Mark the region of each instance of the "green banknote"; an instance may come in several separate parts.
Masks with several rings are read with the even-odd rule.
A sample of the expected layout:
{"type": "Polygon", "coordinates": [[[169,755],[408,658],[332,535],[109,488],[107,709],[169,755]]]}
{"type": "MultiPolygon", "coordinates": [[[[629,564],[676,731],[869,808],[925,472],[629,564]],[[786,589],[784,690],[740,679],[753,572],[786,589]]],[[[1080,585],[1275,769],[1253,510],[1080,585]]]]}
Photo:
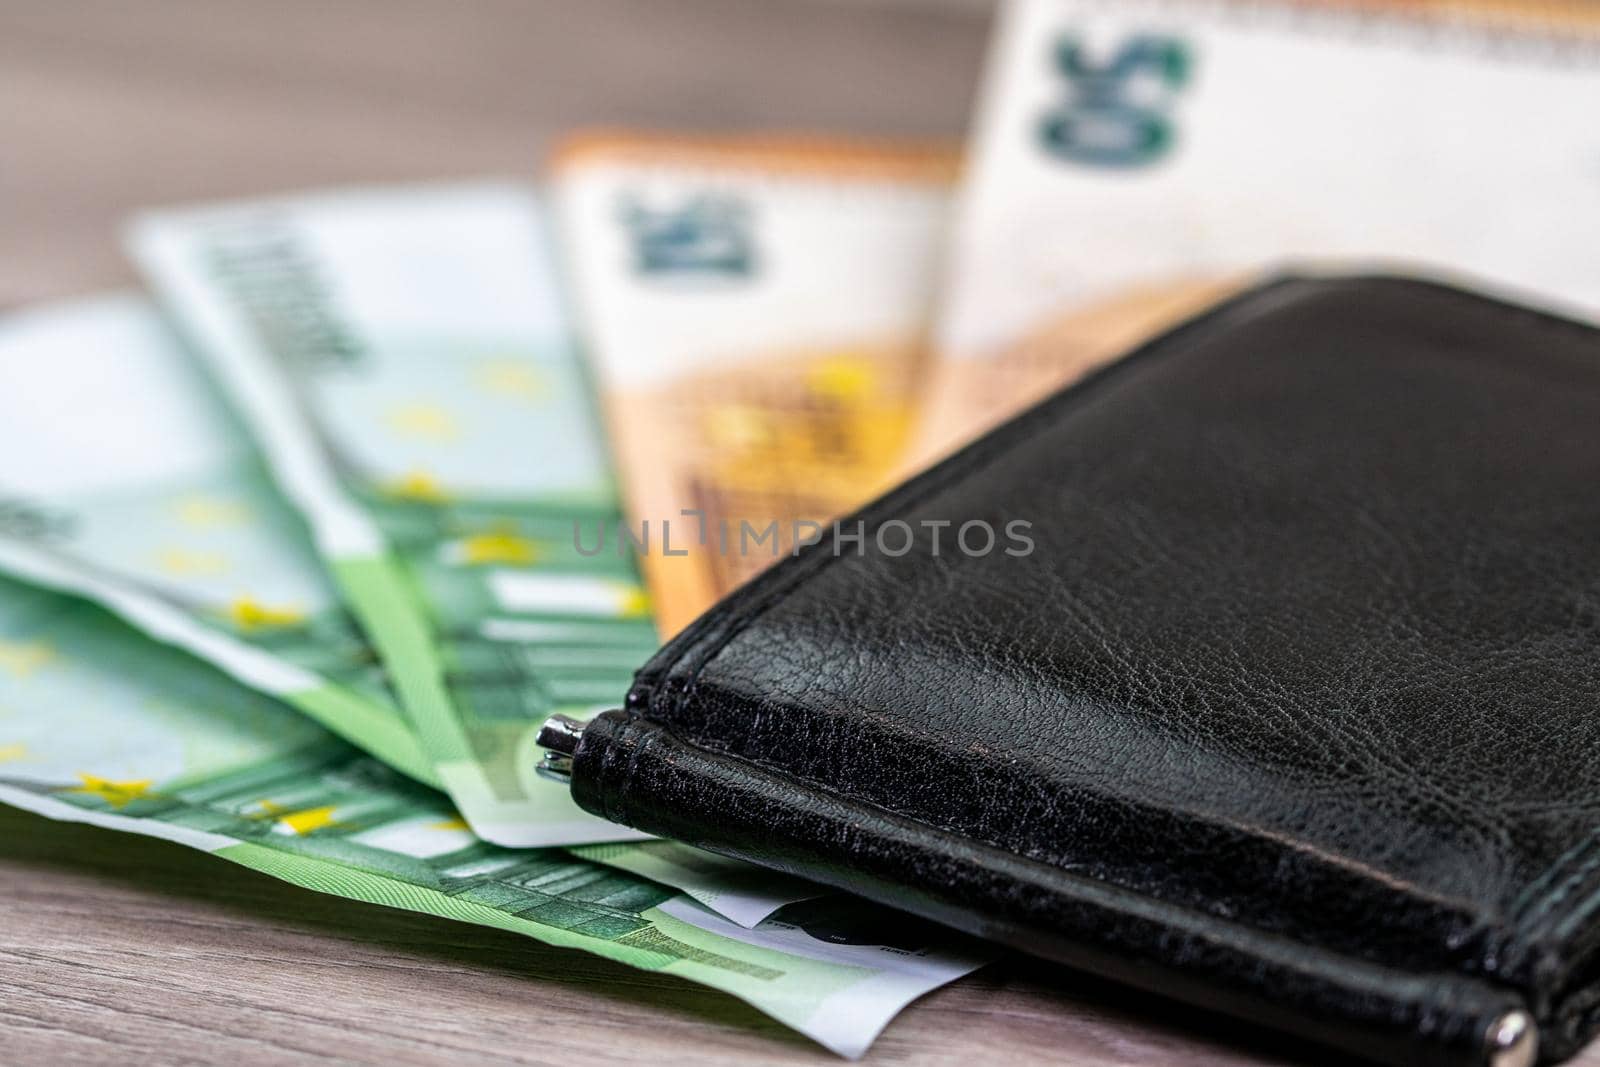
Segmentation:
{"type": "MultiPolygon", "coordinates": [[[[340,606],[299,520],[277,496],[244,434],[150,304],[131,294],[77,301],[0,318],[0,556],[0,571],[94,600],[151,636],[186,648],[255,688],[302,708],[335,732],[419,780],[431,781],[432,767],[379,671],[376,654],[340,606]]],[[[747,927],[800,896],[794,880],[667,841],[603,845],[605,863],[672,885],[747,927]]]]}
{"type": "Polygon", "coordinates": [[[583,717],[621,700],[635,668],[657,645],[649,607],[632,555],[582,550],[619,519],[616,491],[586,377],[561,302],[540,209],[529,190],[506,184],[325,195],[158,214],[139,219],[131,232],[133,253],[174,317],[192,337],[258,441],[280,488],[302,513],[343,596],[380,653],[439,778],[479,836],[506,846],[527,847],[615,840],[640,836],[579,811],[561,786],[535,777],[537,726],[555,710],[583,717]]]}
{"type": "Polygon", "coordinates": [[[509,850],[478,840],[441,795],[395,773],[297,713],[176,649],[150,641],[90,603],[0,578],[0,801],[47,815],[162,838],[204,850],[312,890],[525,933],[549,944],[581,949],[642,969],[667,972],[727,991],[845,1056],[860,1055],[904,1003],[980,964],[974,948],[934,929],[837,896],[818,906],[803,902],[749,931],[648,880],[578,859],[560,850],[509,850]]]}
{"type": "Polygon", "coordinates": [[[661,840],[578,846],[567,850],[582,858],[630,872],[680,890],[715,911],[747,928],[754,927],[784,906],[833,893],[828,887],[705,851],[676,841],[661,840]]]}
{"type": "Polygon", "coordinates": [[[130,294],[11,315],[0,321],[0,571],[97,600],[152,636],[183,646],[252,686],[292,704],[335,732],[420,781],[436,781],[431,763],[393,698],[374,655],[330,584],[298,517],[279,500],[241,429],[231,421],[150,304],[130,294]]]}

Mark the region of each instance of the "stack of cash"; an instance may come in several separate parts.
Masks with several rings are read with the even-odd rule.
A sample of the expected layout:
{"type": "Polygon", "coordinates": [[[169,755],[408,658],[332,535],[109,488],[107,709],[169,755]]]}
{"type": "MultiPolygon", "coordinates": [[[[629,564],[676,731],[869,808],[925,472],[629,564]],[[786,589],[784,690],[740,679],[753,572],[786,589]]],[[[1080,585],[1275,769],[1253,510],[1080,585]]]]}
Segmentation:
{"type": "Polygon", "coordinates": [[[845,1056],[858,1056],[903,1005],[991,958],[985,946],[810,884],[611,825],[575,808],[561,784],[538,777],[537,728],[554,712],[582,718],[618,704],[649,653],[721,596],[905,475],[1230,289],[1286,264],[1466,275],[1582,316],[1600,318],[1600,37],[1580,5],[1219,3],[1178,0],[1016,0],[1004,13],[970,149],[823,138],[580,134],[554,155],[542,180],[354,190],[145,213],[129,223],[126,246],[150,288],[10,314],[0,334],[0,801],[44,814],[177,841],[317,891],[499,927],[724,989],[845,1056]]]}

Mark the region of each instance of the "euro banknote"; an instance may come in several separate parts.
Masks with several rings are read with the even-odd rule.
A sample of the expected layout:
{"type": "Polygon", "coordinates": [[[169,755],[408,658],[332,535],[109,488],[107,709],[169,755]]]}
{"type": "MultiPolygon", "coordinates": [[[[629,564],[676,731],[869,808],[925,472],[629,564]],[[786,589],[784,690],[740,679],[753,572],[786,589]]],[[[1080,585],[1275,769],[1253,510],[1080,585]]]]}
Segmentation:
{"type": "Polygon", "coordinates": [[[0,678],[6,680],[0,726],[0,801],[43,814],[177,842],[319,892],[515,931],[553,945],[580,949],[641,969],[671,973],[730,993],[845,1056],[859,1056],[898,1010],[917,996],[980,965],[980,951],[946,933],[838,896],[818,906],[799,905],[746,931],[672,889],[556,850],[508,850],[478,840],[440,794],[404,778],[292,710],[173,647],[151,642],[89,602],[0,579],[0,678]]]}
{"type": "Polygon", "coordinates": [[[439,778],[478,835],[506,846],[541,846],[639,837],[578,810],[563,787],[535,776],[537,726],[556,710],[581,717],[622,701],[634,669],[657,645],[647,598],[631,554],[579,552],[578,530],[617,522],[618,503],[600,425],[563,309],[539,204],[528,189],[512,185],[470,185],[331,194],[161,213],[140,218],[131,231],[131,250],[170,313],[188,334],[252,432],[282,492],[302,514],[343,598],[376,646],[439,778]]]}
{"type": "Polygon", "coordinates": [[[1288,266],[1461,275],[1590,317],[1600,312],[1600,262],[1588,252],[1600,239],[1600,212],[1574,209],[1593,200],[1600,131],[1592,117],[1600,91],[1600,45],[1593,5],[1477,3],[1221,3],[1199,0],[1010,0],[1003,13],[979,105],[970,163],[957,206],[935,369],[914,455],[925,462],[1261,272],[1288,266]]]}
{"type": "MultiPolygon", "coordinates": [[[[601,385],[631,522],[663,634],[671,635],[741,582],[886,486],[901,461],[911,425],[956,154],[946,147],[797,139],[697,138],[599,133],[574,139],[555,159],[552,181],[576,306],[601,385]]],[[[601,545],[598,531],[588,534],[590,548],[601,545]]]]}
{"type": "Polygon", "coordinates": [[[705,906],[747,928],[754,927],[784,906],[833,894],[830,888],[699,849],[678,841],[658,840],[571,847],[568,851],[584,859],[611,866],[678,889],[705,906]]]}
{"type": "Polygon", "coordinates": [[[243,432],[227,415],[152,305],[136,295],[118,295],[14,314],[0,321],[0,570],[98,601],[153,636],[183,646],[252,686],[286,701],[343,737],[420,781],[435,782],[432,764],[394,701],[371,649],[342,606],[298,518],[278,499],[243,432]]]}
{"type": "MultiPolygon", "coordinates": [[[[17,313],[0,320],[0,526],[0,572],[94,600],[146,634],[189,650],[250,686],[298,707],[334,732],[420,781],[433,782],[432,767],[384,681],[375,652],[341,607],[297,516],[278,498],[245,435],[149,301],[133,294],[116,294],[17,313]]],[[[673,886],[747,926],[801,896],[798,881],[666,841],[603,846],[606,862],[673,886]]]]}

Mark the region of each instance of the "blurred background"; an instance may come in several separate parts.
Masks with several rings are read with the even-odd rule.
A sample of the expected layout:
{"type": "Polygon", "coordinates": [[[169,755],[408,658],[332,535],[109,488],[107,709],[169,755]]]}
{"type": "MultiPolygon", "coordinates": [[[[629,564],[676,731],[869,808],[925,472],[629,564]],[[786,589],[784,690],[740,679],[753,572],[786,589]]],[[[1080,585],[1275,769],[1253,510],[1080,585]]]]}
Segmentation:
{"type": "Polygon", "coordinates": [[[0,0],[0,282],[0,308],[132,282],[133,272],[118,248],[119,227],[133,208],[356,182],[534,174],[552,141],[574,125],[618,124],[696,130],[811,129],[866,134],[961,135],[978,86],[993,0],[469,0],[447,4],[423,0],[287,0],[266,5],[242,0],[79,0],[0,0]]]}

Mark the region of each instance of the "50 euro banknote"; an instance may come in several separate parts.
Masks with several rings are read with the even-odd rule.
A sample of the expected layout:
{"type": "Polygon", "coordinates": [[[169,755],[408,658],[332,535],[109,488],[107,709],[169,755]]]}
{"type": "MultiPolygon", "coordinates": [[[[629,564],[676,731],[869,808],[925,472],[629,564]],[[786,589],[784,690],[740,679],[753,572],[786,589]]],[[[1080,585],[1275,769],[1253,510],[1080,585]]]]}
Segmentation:
{"type": "Polygon", "coordinates": [[[173,841],[319,892],[519,932],[549,944],[584,950],[633,967],[668,973],[726,991],[843,1055],[858,1056],[905,1003],[983,963],[983,950],[952,935],[862,903],[838,898],[791,907],[749,929],[731,923],[670,888],[554,850],[508,850],[478,840],[440,794],[400,776],[287,707],[173,647],[152,642],[88,602],[0,578],[0,680],[4,680],[4,714],[0,714],[0,801],[45,815],[173,841]]]}
{"type": "Polygon", "coordinates": [[[282,493],[304,517],[339,592],[377,650],[439,779],[479,836],[506,846],[542,846],[639,837],[578,810],[563,787],[536,777],[538,725],[553,711],[582,716],[622,701],[634,669],[657,645],[648,601],[632,557],[578,552],[576,529],[616,521],[619,507],[600,426],[560,297],[540,205],[529,189],[505,183],[358,191],[159,213],[138,219],[131,232],[132,249],[145,274],[252,432],[282,493]]]}
{"type": "Polygon", "coordinates": [[[631,521],[627,534],[586,533],[587,547],[640,554],[663,635],[674,633],[735,586],[881,490],[901,462],[912,421],[956,156],[949,147],[799,138],[700,138],[616,133],[579,136],[556,156],[551,179],[576,306],[600,382],[631,521]]]}
{"type": "Polygon", "coordinates": [[[1170,0],[1008,0],[980,95],[969,165],[957,205],[934,370],[912,461],[926,462],[1261,273],[1282,268],[1397,271],[1472,278],[1591,318],[1600,313],[1600,261],[1588,252],[1600,238],[1594,183],[1600,131],[1592,116],[1600,91],[1600,19],[1592,5],[1438,1],[1407,3],[1170,0]]]}

